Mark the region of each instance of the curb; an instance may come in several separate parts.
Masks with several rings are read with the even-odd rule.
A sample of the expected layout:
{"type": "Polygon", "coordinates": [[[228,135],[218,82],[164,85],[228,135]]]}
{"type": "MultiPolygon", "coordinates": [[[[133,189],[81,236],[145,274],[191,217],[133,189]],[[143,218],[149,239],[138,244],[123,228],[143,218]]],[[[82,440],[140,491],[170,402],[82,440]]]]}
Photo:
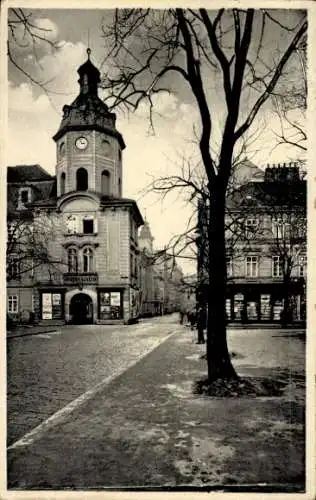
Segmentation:
{"type": "Polygon", "coordinates": [[[49,417],[37,426],[28,432],[22,437],[7,447],[8,451],[30,445],[39,440],[47,431],[64,422],[70,414],[82,407],[106,388],[115,380],[119,378],[131,368],[138,364],[147,356],[166,341],[173,335],[179,333],[178,329],[173,331],[169,331],[164,337],[159,339],[137,359],[130,362],[127,366],[117,370],[116,372],[102,380],[91,389],[88,390],[49,417]]]}
{"type": "Polygon", "coordinates": [[[7,340],[14,339],[12,338],[17,338],[29,336],[33,336],[41,334],[43,334],[54,333],[59,330],[53,329],[51,330],[47,330],[36,332],[30,332],[22,333],[14,335],[7,335],[7,340]]]}

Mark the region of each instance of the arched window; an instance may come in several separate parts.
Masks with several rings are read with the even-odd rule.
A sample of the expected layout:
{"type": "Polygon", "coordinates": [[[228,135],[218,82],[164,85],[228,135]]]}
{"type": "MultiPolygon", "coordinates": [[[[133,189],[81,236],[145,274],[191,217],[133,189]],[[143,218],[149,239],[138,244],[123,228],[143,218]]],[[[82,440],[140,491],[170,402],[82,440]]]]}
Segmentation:
{"type": "Polygon", "coordinates": [[[110,193],[110,175],[109,171],[105,170],[102,172],[101,179],[101,190],[102,194],[107,195],[111,194],[110,193]]]}
{"type": "Polygon", "coordinates": [[[83,272],[86,273],[93,272],[93,250],[90,248],[85,248],[83,251],[83,272]]]}
{"type": "Polygon", "coordinates": [[[77,273],[78,271],[78,254],[76,249],[74,248],[69,248],[68,251],[68,272],[73,273],[77,273]]]}
{"type": "Polygon", "coordinates": [[[79,168],[77,171],[76,175],[77,185],[77,190],[82,191],[86,191],[88,188],[88,174],[87,170],[83,168],[79,168]]]}
{"type": "Polygon", "coordinates": [[[62,173],[60,179],[60,192],[62,196],[65,192],[65,186],[66,174],[64,173],[62,173]]]}

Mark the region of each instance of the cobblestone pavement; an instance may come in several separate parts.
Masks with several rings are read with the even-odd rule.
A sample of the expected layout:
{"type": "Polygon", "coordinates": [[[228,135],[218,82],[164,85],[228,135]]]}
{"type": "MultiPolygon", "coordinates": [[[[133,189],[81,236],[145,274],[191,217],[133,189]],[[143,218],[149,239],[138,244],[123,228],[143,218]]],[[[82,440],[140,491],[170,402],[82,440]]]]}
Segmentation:
{"type": "MultiPolygon", "coordinates": [[[[34,442],[9,448],[7,456],[8,489],[42,490],[53,489],[87,489],[155,487],[186,488],[220,487],[224,492],[235,486],[237,491],[302,492],[304,487],[305,443],[304,408],[305,404],[304,371],[305,343],[299,331],[290,335],[285,330],[228,330],[228,344],[237,373],[242,376],[266,377],[270,379],[283,381],[284,390],[281,396],[250,398],[210,398],[192,393],[192,382],[206,375],[206,361],[200,357],[205,351],[205,346],[194,344],[194,334],[186,327],[170,323],[170,317],[127,328],[136,345],[144,338],[163,335],[170,330],[177,332],[97,394],[62,421],[42,433],[34,442]]],[[[126,348],[132,348],[130,344],[125,344],[126,348]]]]}
{"type": "Polygon", "coordinates": [[[7,346],[7,441],[8,447],[53,414],[87,391],[92,389],[102,380],[125,369],[153,347],[168,334],[178,328],[177,317],[173,315],[143,321],[134,325],[87,325],[58,327],[55,332],[9,339],[7,346]]]}

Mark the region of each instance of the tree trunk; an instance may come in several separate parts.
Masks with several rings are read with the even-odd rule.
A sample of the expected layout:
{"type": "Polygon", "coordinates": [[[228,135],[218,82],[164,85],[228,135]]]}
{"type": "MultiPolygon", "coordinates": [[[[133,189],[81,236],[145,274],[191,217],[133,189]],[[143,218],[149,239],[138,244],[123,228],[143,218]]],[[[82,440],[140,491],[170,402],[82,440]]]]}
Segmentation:
{"type": "Polygon", "coordinates": [[[289,291],[290,283],[290,279],[288,276],[284,276],[283,281],[283,302],[284,300],[282,315],[282,320],[281,322],[284,327],[288,325],[290,321],[290,295],[289,291]]]}
{"type": "Polygon", "coordinates": [[[210,203],[208,227],[209,261],[209,279],[207,344],[208,380],[212,381],[220,378],[225,379],[238,378],[234,368],[231,362],[227,344],[226,329],[226,266],[225,243],[225,193],[220,193],[218,189],[210,198],[210,203]]]}

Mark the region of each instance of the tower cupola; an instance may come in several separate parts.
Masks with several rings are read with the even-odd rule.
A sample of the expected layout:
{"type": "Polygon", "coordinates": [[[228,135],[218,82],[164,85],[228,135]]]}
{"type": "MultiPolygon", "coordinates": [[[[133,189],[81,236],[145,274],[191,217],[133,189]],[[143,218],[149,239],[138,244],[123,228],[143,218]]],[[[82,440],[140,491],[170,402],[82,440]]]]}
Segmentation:
{"type": "Polygon", "coordinates": [[[98,69],[94,66],[90,59],[91,49],[88,47],[87,52],[88,58],[86,62],[80,66],[78,70],[79,78],[78,82],[80,86],[80,93],[85,94],[91,94],[98,95],[98,86],[100,82],[100,73],[98,69]]]}

